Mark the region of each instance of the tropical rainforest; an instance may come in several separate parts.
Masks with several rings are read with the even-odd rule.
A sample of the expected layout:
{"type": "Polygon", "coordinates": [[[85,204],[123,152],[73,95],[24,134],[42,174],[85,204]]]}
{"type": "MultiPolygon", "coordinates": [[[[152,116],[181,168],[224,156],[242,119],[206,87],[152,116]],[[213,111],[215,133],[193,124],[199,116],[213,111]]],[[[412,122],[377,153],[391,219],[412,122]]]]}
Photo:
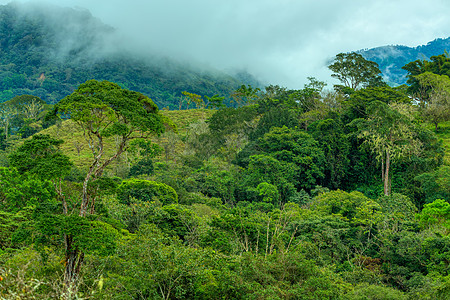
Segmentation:
{"type": "Polygon", "coordinates": [[[181,92],[187,90],[198,94],[212,96],[216,94],[228,95],[243,83],[255,85],[257,81],[244,71],[237,71],[230,75],[219,71],[197,67],[171,59],[133,53],[117,45],[129,43],[117,34],[116,30],[93,17],[89,11],[72,9],[40,4],[22,4],[14,2],[0,7],[0,103],[19,95],[31,94],[39,97],[47,103],[53,104],[71,93],[82,83],[90,79],[105,80],[114,82],[125,88],[141,92],[151,97],[159,107],[178,108],[181,92]]]}
{"type": "MultiPolygon", "coordinates": [[[[290,89],[276,85],[261,86],[250,76],[212,75],[178,67],[159,73],[150,66],[120,59],[86,64],[80,57],[89,56],[96,36],[75,51],[49,56],[52,29],[42,26],[42,14],[28,15],[14,4],[0,7],[0,74],[1,78],[0,129],[0,299],[450,299],[450,59],[446,52],[407,62],[403,67],[408,83],[394,87],[387,84],[378,64],[357,52],[337,54],[328,66],[338,84],[331,87],[311,76],[302,89],[290,89]]],[[[63,18],[85,18],[99,26],[90,15],[69,12],[63,18]]]]}

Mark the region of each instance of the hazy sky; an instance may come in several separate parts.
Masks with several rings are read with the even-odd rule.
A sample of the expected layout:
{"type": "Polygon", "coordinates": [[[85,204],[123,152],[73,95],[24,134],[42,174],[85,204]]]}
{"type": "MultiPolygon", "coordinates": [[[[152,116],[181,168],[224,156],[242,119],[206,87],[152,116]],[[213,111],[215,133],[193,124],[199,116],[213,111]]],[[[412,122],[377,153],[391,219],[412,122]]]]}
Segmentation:
{"type": "MultiPolygon", "coordinates": [[[[444,0],[306,0],[125,0],[55,0],[46,2],[69,7],[81,7],[89,9],[94,16],[119,30],[135,42],[129,44],[144,52],[159,52],[182,59],[199,62],[221,69],[230,68],[245,69],[269,84],[277,84],[293,88],[302,88],[307,76],[314,76],[322,80],[332,83],[326,64],[338,53],[392,44],[399,44],[410,46],[425,44],[436,38],[450,36],[450,0],[444,0]]],[[[0,4],[11,2],[0,0],[0,4]]]]}

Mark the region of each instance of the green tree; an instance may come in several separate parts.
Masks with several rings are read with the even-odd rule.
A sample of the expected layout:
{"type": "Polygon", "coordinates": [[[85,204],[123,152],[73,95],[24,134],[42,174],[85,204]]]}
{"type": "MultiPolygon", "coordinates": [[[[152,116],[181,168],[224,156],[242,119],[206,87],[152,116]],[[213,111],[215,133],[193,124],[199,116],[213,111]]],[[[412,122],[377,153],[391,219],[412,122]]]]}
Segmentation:
{"type": "MultiPolygon", "coordinates": [[[[49,213],[45,208],[49,203],[41,201],[37,203],[40,213],[35,213],[38,217],[37,223],[42,232],[43,236],[53,235],[60,230],[64,233],[65,257],[65,270],[64,277],[69,291],[75,288],[75,280],[83,259],[83,254],[78,253],[80,248],[77,243],[84,239],[79,237],[79,231],[69,229],[71,225],[65,226],[60,224],[71,221],[64,217],[71,218],[68,203],[63,192],[62,183],[63,177],[70,172],[72,164],[67,157],[58,148],[64,141],[55,139],[47,135],[34,135],[31,140],[26,140],[16,151],[11,154],[9,158],[11,166],[16,167],[19,172],[25,175],[36,175],[45,180],[51,181],[58,198],[61,202],[63,218],[61,218],[56,214],[58,210],[49,213]]],[[[14,188],[23,193],[24,191],[18,185],[14,188]]],[[[90,224],[86,221],[83,226],[90,227],[90,224]]],[[[26,205],[23,202],[21,206],[26,205]]],[[[82,231],[82,228],[77,229],[82,231]]]]}
{"type": "Polygon", "coordinates": [[[237,168],[217,158],[211,158],[210,160],[206,161],[202,167],[190,173],[184,182],[184,186],[188,192],[199,192],[206,196],[211,197],[220,198],[225,203],[231,204],[235,201],[234,193],[239,182],[240,175],[237,168]]]}
{"type": "Polygon", "coordinates": [[[169,204],[178,203],[178,196],[174,189],[166,184],[148,180],[138,179],[130,179],[121,183],[121,184],[118,188],[118,197],[122,203],[126,204],[130,204],[132,202],[133,198],[144,201],[148,201],[148,202],[157,200],[164,204],[164,205],[169,204]]]}
{"type": "Polygon", "coordinates": [[[360,128],[359,137],[364,139],[364,142],[375,155],[377,160],[381,163],[382,177],[385,195],[389,195],[391,191],[391,164],[400,158],[407,157],[413,153],[419,153],[421,146],[420,141],[416,138],[414,129],[410,117],[401,113],[394,107],[379,101],[373,101],[368,107],[368,120],[358,119],[353,122],[360,128]]]}
{"type": "Polygon", "coordinates": [[[126,90],[111,82],[91,80],[83,84],[72,94],[61,100],[55,107],[55,112],[67,114],[83,131],[85,139],[92,153],[93,159],[84,180],[82,198],[80,209],[80,216],[86,216],[89,205],[89,199],[87,191],[88,182],[93,178],[101,176],[105,167],[118,158],[128,148],[130,140],[139,139],[144,139],[164,131],[163,118],[158,112],[158,108],[151,99],[137,92],[126,90]],[[105,157],[104,146],[104,138],[114,136],[120,138],[116,152],[109,157],[105,157]]]}
{"type": "Polygon", "coordinates": [[[344,218],[349,221],[353,221],[353,219],[357,217],[360,208],[362,207],[363,203],[370,201],[371,200],[362,194],[362,193],[355,191],[349,193],[344,191],[339,190],[335,190],[319,195],[312,200],[309,205],[314,209],[320,212],[331,215],[331,214],[340,216],[344,218]]]}
{"type": "Polygon", "coordinates": [[[36,120],[41,112],[44,110],[44,105],[36,99],[32,99],[32,101],[23,105],[23,111],[22,111],[26,118],[34,120],[36,120]]]}
{"type": "Polygon", "coordinates": [[[186,137],[185,143],[186,149],[185,154],[189,154],[196,155],[200,158],[207,159],[212,155],[213,155],[217,147],[217,140],[210,134],[210,130],[208,124],[203,120],[198,121],[190,124],[188,130],[186,137]]]}
{"type": "Polygon", "coordinates": [[[260,151],[282,162],[289,163],[293,163],[296,167],[296,185],[299,190],[303,188],[308,190],[314,188],[324,176],[324,154],[317,141],[310,135],[304,132],[288,128],[285,126],[281,128],[275,127],[258,140],[257,146],[260,151]]]}
{"type": "Polygon", "coordinates": [[[51,181],[62,202],[63,210],[66,215],[68,212],[67,204],[62,189],[62,182],[64,177],[70,173],[72,164],[67,156],[62,153],[59,147],[63,142],[62,140],[58,140],[48,135],[34,135],[31,139],[27,140],[9,156],[9,161],[11,166],[16,168],[21,173],[37,174],[42,179],[51,181]]]}
{"type": "Polygon", "coordinates": [[[275,127],[280,127],[295,128],[298,124],[298,114],[293,110],[286,107],[270,107],[270,109],[263,114],[260,119],[256,127],[249,136],[251,140],[256,140],[261,137],[275,127]]]}
{"type": "Polygon", "coordinates": [[[437,199],[442,199],[450,201],[450,166],[444,165],[432,172],[424,173],[420,175],[415,177],[416,181],[420,182],[422,190],[425,195],[425,201],[429,203],[437,199]]]}
{"type": "Polygon", "coordinates": [[[7,102],[15,107],[22,114],[24,118],[33,119],[37,119],[42,112],[43,112],[47,105],[43,100],[36,96],[30,95],[22,95],[16,96],[7,102]]]}
{"type": "Polygon", "coordinates": [[[428,90],[427,89],[423,90],[420,86],[419,80],[415,77],[418,75],[426,72],[430,72],[439,75],[445,75],[450,76],[450,58],[447,53],[439,55],[430,57],[430,60],[417,60],[409,63],[402,67],[402,69],[406,70],[408,73],[406,77],[408,78],[407,82],[409,86],[407,91],[413,96],[421,98],[426,98],[428,90]]]}
{"type": "Polygon", "coordinates": [[[210,130],[214,133],[214,136],[218,136],[223,137],[228,134],[237,133],[242,133],[248,136],[253,128],[250,125],[254,119],[258,116],[257,107],[254,105],[251,106],[247,106],[236,108],[226,108],[216,111],[207,121],[209,125],[210,130]]]}
{"type": "Polygon", "coordinates": [[[309,83],[305,84],[303,89],[297,90],[292,91],[288,96],[290,104],[292,108],[296,107],[301,111],[299,112],[305,113],[317,109],[321,108],[321,95],[326,84],[325,82],[320,81],[313,77],[308,77],[309,83]]]}
{"type": "Polygon", "coordinates": [[[241,85],[238,89],[231,94],[231,96],[238,106],[243,106],[250,105],[255,103],[259,97],[260,88],[254,88],[251,86],[241,85]]]}
{"type": "Polygon", "coordinates": [[[341,186],[342,181],[345,177],[349,162],[348,153],[349,155],[350,146],[349,142],[344,132],[341,122],[331,119],[320,120],[316,125],[312,135],[318,141],[324,153],[325,159],[324,184],[322,185],[335,189],[341,186]]]}
{"type": "Polygon", "coordinates": [[[53,201],[56,195],[54,188],[49,181],[44,181],[34,174],[27,173],[25,174],[20,174],[15,168],[0,168],[0,206],[1,210],[11,212],[18,212],[22,209],[27,206],[33,207],[53,201]]]}
{"type": "Polygon", "coordinates": [[[374,62],[366,60],[362,55],[353,52],[351,53],[341,53],[337,54],[332,64],[327,67],[334,73],[331,76],[337,79],[342,83],[344,87],[356,90],[362,87],[373,86],[382,84],[381,72],[378,67],[378,64],[374,62]]]}
{"type": "Polygon", "coordinates": [[[8,103],[0,103],[0,121],[4,129],[5,136],[7,141],[10,133],[10,128],[12,119],[18,114],[18,110],[12,105],[8,103]]]}
{"type": "Polygon", "coordinates": [[[210,131],[209,136],[209,140],[214,142],[215,146],[226,159],[230,161],[243,149],[248,142],[248,138],[250,134],[256,127],[258,114],[256,105],[252,105],[248,106],[244,106],[237,108],[224,108],[216,111],[207,121],[210,131]]]}
{"type": "MultiPolygon", "coordinates": [[[[144,139],[164,131],[163,117],[158,112],[158,108],[151,99],[137,92],[122,89],[119,85],[106,81],[90,80],[81,85],[70,95],[61,100],[55,107],[54,113],[61,113],[71,118],[83,131],[85,140],[92,153],[91,163],[83,182],[81,200],[78,213],[80,218],[84,218],[94,212],[94,200],[89,196],[88,186],[89,182],[101,176],[105,167],[118,158],[128,147],[131,140],[138,139],[144,139]],[[113,136],[117,137],[119,141],[115,152],[111,156],[106,156],[104,148],[105,138],[113,136]]],[[[84,252],[75,243],[72,250],[68,255],[66,269],[66,281],[69,286],[76,283],[84,257],[84,252]]],[[[74,223],[75,229],[78,224],[74,223]]]]}
{"type": "MultiPolygon", "coordinates": [[[[135,158],[132,161],[132,166],[130,169],[128,176],[133,177],[146,174],[147,175],[151,175],[154,171],[153,158],[160,154],[162,151],[161,147],[150,140],[137,139],[133,141],[130,145],[128,152],[132,154],[135,158]]],[[[171,131],[167,132],[174,135],[176,135],[171,131]]]]}
{"type": "Polygon", "coordinates": [[[323,152],[316,141],[307,133],[288,128],[284,126],[283,128],[274,127],[254,144],[253,153],[244,149],[239,158],[239,163],[247,165],[243,182],[249,192],[260,193],[257,189],[258,184],[265,182],[276,187],[280,196],[279,198],[281,203],[285,203],[295,196],[302,189],[309,190],[318,184],[323,177],[324,163],[324,157],[323,152]]]}
{"type": "Polygon", "coordinates": [[[225,104],[223,104],[223,99],[224,101],[225,97],[221,97],[217,94],[211,97],[205,96],[205,97],[207,100],[206,107],[210,107],[219,109],[225,107],[225,104]]]}
{"type": "Polygon", "coordinates": [[[7,146],[6,139],[6,137],[4,133],[4,129],[2,128],[0,128],[0,150],[5,150],[7,146]]]}
{"type": "MultiPolygon", "coordinates": [[[[182,93],[185,97],[185,100],[187,104],[187,109],[188,109],[190,104],[193,103],[195,104],[197,108],[202,108],[206,105],[205,104],[201,96],[197,94],[188,92],[187,91],[183,91],[182,93]]],[[[181,105],[180,106],[181,108],[181,105]]]]}
{"type": "Polygon", "coordinates": [[[38,97],[30,95],[22,95],[20,96],[16,96],[0,105],[3,106],[13,114],[9,113],[9,119],[4,118],[4,126],[15,129],[14,131],[19,134],[22,138],[26,138],[42,129],[42,120],[45,115],[46,110],[48,110],[48,105],[43,100],[38,97]]]}
{"type": "Polygon", "coordinates": [[[377,299],[392,300],[406,300],[410,298],[402,292],[393,288],[381,285],[359,284],[355,288],[345,295],[344,299],[359,300],[373,299],[373,300],[377,299]]]}
{"type": "Polygon", "coordinates": [[[360,89],[355,92],[349,96],[348,100],[344,102],[344,119],[347,119],[347,123],[356,118],[367,118],[367,109],[370,104],[374,101],[379,101],[383,102],[387,104],[396,103],[410,103],[411,101],[409,97],[403,92],[395,89],[388,86],[384,86],[380,87],[369,87],[360,89]]]}
{"type": "Polygon", "coordinates": [[[444,227],[447,235],[450,231],[450,204],[442,199],[436,199],[433,203],[425,204],[423,209],[420,214],[417,215],[417,217],[419,224],[422,228],[428,228],[436,225],[444,227]]]}
{"type": "Polygon", "coordinates": [[[439,123],[450,120],[450,78],[446,75],[438,75],[430,72],[426,72],[414,77],[418,80],[420,88],[428,90],[427,97],[422,98],[422,113],[425,119],[435,125],[435,129],[437,132],[439,123]]]}
{"type": "Polygon", "coordinates": [[[258,191],[258,195],[263,197],[263,201],[266,202],[276,204],[278,203],[280,197],[277,189],[276,186],[270,184],[266,182],[261,182],[256,188],[257,193],[258,191]]]}
{"type": "MultiPolygon", "coordinates": [[[[120,299],[172,299],[197,299],[196,289],[208,285],[208,280],[215,280],[216,269],[208,270],[210,261],[217,256],[213,255],[213,251],[193,248],[183,245],[179,239],[171,238],[164,234],[153,225],[145,225],[135,234],[130,236],[120,244],[117,253],[105,268],[110,275],[105,282],[105,287],[100,296],[103,299],[113,298],[120,299]]],[[[211,294],[204,297],[208,298],[215,297],[211,294]]]]}
{"type": "Polygon", "coordinates": [[[296,176],[299,171],[298,167],[294,163],[277,160],[277,159],[266,154],[250,155],[250,160],[244,176],[243,184],[248,188],[248,191],[260,194],[257,187],[262,183],[269,184],[277,189],[277,193],[281,202],[283,203],[288,202],[289,198],[295,194],[296,189],[294,184],[303,184],[296,181],[296,176]]]}

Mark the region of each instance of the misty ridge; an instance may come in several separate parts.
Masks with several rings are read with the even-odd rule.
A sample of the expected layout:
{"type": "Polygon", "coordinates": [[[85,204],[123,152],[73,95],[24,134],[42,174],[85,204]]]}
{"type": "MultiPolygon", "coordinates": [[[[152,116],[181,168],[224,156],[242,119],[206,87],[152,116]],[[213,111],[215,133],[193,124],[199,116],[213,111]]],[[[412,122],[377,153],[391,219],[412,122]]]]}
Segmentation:
{"type": "Polygon", "coordinates": [[[410,62],[417,60],[428,60],[433,56],[445,53],[450,49],[450,38],[438,38],[429,42],[428,44],[415,47],[409,47],[401,45],[391,45],[373,48],[374,49],[366,49],[357,51],[368,60],[378,63],[380,70],[382,71],[384,80],[389,84],[393,86],[405,84],[407,79],[406,77],[407,71],[401,68],[410,62]]]}
{"type": "Polygon", "coordinates": [[[103,23],[98,19],[94,18],[88,10],[79,8],[81,9],[66,8],[44,3],[34,3],[22,4],[17,2],[13,2],[3,7],[3,17],[4,21],[11,20],[10,28],[13,38],[11,46],[22,48],[24,50],[39,50],[43,52],[44,58],[54,62],[65,63],[77,63],[83,60],[95,60],[103,58],[109,55],[120,53],[118,46],[119,42],[115,33],[115,29],[103,23]]]}
{"type": "MultiPolygon", "coordinates": [[[[183,91],[210,97],[217,94],[226,97],[225,103],[230,104],[230,94],[244,83],[261,88],[265,85],[279,83],[277,82],[263,83],[244,69],[218,70],[206,64],[190,59],[165,55],[157,48],[162,45],[149,46],[146,42],[145,29],[141,32],[142,40],[133,39],[97,18],[84,8],[69,8],[36,2],[23,4],[14,2],[0,7],[0,103],[19,95],[29,94],[37,96],[49,103],[55,103],[73,92],[78,85],[90,79],[105,80],[114,82],[125,88],[140,92],[152,98],[160,108],[176,109],[183,91]]],[[[434,55],[441,54],[450,48],[450,39],[435,39],[426,45],[415,47],[392,45],[356,51],[368,59],[378,63],[385,81],[394,86],[404,84],[406,71],[401,68],[411,61],[418,59],[427,59],[434,55]]],[[[305,79],[311,74],[304,74],[305,79]]]]}
{"type": "Polygon", "coordinates": [[[158,55],[142,47],[92,15],[86,8],[65,8],[54,5],[38,3],[27,4],[11,3],[0,7],[0,89],[0,102],[6,101],[17,95],[31,94],[39,97],[48,103],[55,103],[67,95],[71,94],[78,85],[90,79],[105,80],[116,82],[123,87],[141,92],[149,96],[161,107],[174,108],[182,90],[209,96],[217,94],[227,97],[239,86],[244,83],[258,83],[252,76],[242,71],[231,76],[223,72],[197,64],[193,64],[158,55]]]}

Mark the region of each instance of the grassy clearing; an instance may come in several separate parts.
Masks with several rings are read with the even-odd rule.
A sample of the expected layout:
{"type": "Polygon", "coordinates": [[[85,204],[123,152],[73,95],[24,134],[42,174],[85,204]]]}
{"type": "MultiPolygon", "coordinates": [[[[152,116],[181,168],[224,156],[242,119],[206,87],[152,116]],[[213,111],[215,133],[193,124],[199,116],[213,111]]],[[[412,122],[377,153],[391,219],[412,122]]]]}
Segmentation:
{"type": "MultiPolygon", "coordinates": [[[[60,139],[64,141],[60,148],[67,155],[77,168],[84,172],[86,172],[93,160],[93,154],[86,141],[82,130],[78,127],[76,123],[69,119],[57,125],[52,126],[40,132],[40,134],[48,134],[53,137],[60,139]]],[[[114,138],[107,138],[104,143],[105,147],[104,152],[105,152],[104,157],[109,157],[116,151],[115,146],[116,144],[114,138]]],[[[118,163],[117,161],[106,171],[111,172],[112,170],[117,171],[118,163]]],[[[119,161],[120,164],[123,161],[119,161]]]]}
{"type": "MultiPolygon", "coordinates": [[[[61,148],[66,155],[68,155],[76,167],[83,171],[87,170],[93,157],[92,153],[87,144],[82,132],[72,120],[67,120],[58,125],[53,126],[41,132],[43,134],[47,134],[65,141],[61,148]]],[[[196,109],[189,110],[161,111],[161,113],[170,118],[176,124],[178,131],[177,139],[174,153],[181,153],[184,148],[183,138],[185,137],[190,124],[209,118],[216,110],[196,109]]],[[[439,124],[439,130],[436,134],[440,140],[441,138],[446,149],[444,160],[445,165],[450,165],[450,121],[439,124]]],[[[129,153],[124,153],[120,159],[112,164],[107,171],[120,176],[121,168],[128,166],[128,158],[132,158],[129,153]]],[[[108,156],[114,154],[116,142],[113,137],[105,140],[105,155],[108,156]]],[[[171,137],[163,134],[162,136],[153,138],[153,141],[163,147],[170,142],[171,137]]],[[[164,154],[159,158],[164,160],[164,154]]],[[[430,130],[434,127],[430,125],[430,130]]]]}
{"type": "MultiPolygon", "coordinates": [[[[56,138],[64,140],[64,144],[62,144],[61,149],[71,160],[77,168],[83,172],[87,171],[93,159],[93,155],[84,137],[83,132],[72,120],[66,120],[61,123],[53,126],[40,132],[42,134],[48,134],[56,138]]],[[[192,110],[170,111],[161,111],[161,113],[170,118],[176,125],[179,132],[177,137],[175,153],[179,153],[184,149],[184,145],[181,140],[186,134],[190,124],[210,117],[214,112],[214,110],[210,110],[190,109],[192,110]]],[[[125,152],[118,160],[114,162],[106,169],[106,173],[113,175],[123,176],[123,173],[127,172],[129,165],[129,159],[133,158],[129,152],[125,152]]],[[[109,157],[115,153],[117,143],[113,137],[105,139],[105,152],[104,157],[109,157]]],[[[164,136],[152,138],[155,143],[160,144],[164,149],[164,143],[170,142],[170,137],[164,136]]],[[[161,159],[165,158],[163,153],[161,159]]]]}
{"type": "Polygon", "coordinates": [[[178,131],[181,136],[185,136],[190,124],[201,120],[205,120],[212,116],[216,110],[200,109],[191,109],[189,110],[171,110],[173,111],[162,110],[161,113],[166,116],[170,118],[177,126],[178,131]]]}

